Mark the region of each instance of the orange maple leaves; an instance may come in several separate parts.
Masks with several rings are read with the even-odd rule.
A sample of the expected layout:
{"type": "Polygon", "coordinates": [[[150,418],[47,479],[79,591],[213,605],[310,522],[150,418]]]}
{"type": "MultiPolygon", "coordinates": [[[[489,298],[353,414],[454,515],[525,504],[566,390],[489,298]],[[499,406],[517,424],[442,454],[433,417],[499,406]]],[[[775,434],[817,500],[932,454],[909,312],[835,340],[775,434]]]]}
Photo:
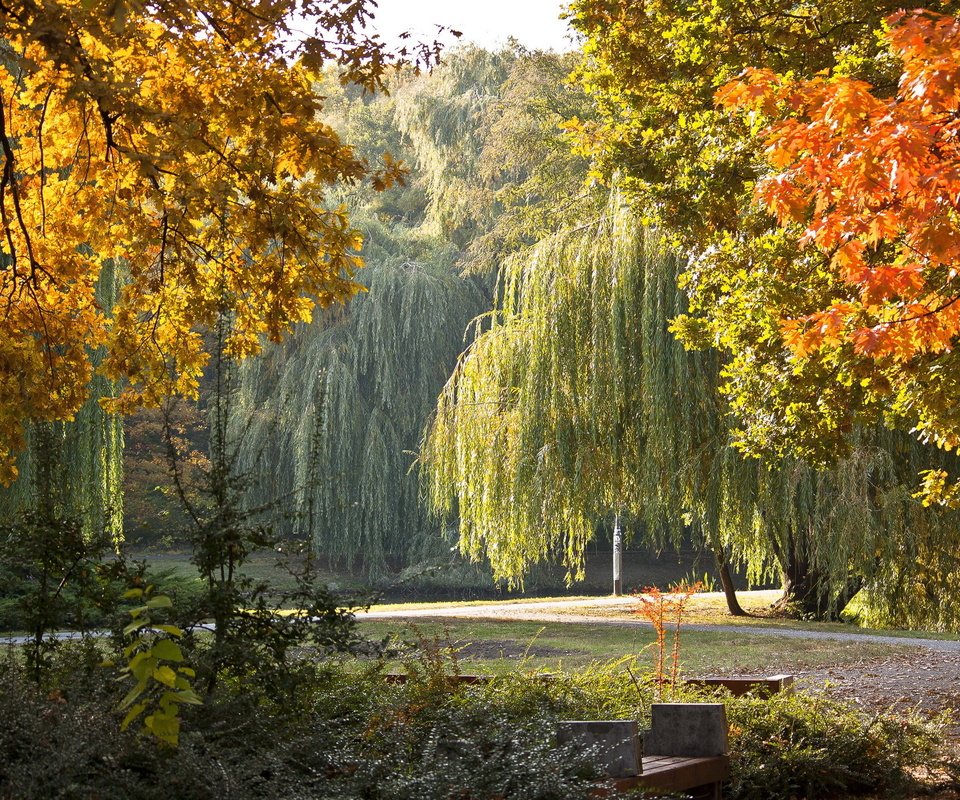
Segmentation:
{"type": "Polygon", "coordinates": [[[960,21],[954,17],[916,10],[890,16],[886,36],[891,51],[904,63],[897,93],[889,98],[866,82],[842,76],[797,80],[752,68],[717,92],[716,101],[726,108],[775,120],[764,129],[767,161],[776,171],[757,182],[756,197],[785,225],[804,225],[800,244],[820,248],[839,281],[835,299],[827,308],[781,323],[787,344],[800,357],[819,349],[852,345],[856,352],[876,358],[909,359],[918,354],[951,350],[960,330],[960,21]]]}

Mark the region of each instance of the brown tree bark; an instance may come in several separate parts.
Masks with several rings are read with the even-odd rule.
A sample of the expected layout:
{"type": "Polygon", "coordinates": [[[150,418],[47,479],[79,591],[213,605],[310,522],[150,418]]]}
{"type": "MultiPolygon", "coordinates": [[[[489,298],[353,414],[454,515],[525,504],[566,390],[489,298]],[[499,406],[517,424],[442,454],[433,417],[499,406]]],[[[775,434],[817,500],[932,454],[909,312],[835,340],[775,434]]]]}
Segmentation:
{"type": "Polygon", "coordinates": [[[723,548],[718,548],[714,551],[717,564],[717,570],[719,575],[729,612],[732,616],[750,616],[741,606],[737,597],[726,554],[723,548]]]}
{"type": "Polygon", "coordinates": [[[859,588],[861,581],[851,578],[844,589],[838,593],[833,592],[829,582],[821,572],[814,567],[806,556],[804,545],[795,531],[789,531],[787,539],[787,548],[773,547],[781,568],[783,593],[780,599],[774,604],[774,608],[806,619],[823,620],[838,619],[843,609],[859,588]]]}

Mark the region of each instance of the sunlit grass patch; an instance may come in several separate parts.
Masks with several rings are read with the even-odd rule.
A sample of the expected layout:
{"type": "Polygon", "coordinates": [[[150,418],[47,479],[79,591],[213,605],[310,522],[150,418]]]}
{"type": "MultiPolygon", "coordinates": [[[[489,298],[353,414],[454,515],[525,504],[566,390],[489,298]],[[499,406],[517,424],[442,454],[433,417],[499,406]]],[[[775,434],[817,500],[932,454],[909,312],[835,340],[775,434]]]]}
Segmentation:
{"type": "MultiPolygon", "coordinates": [[[[653,630],[647,626],[613,626],[604,624],[558,623],[540,623],[527,621],[439,620],[429,619],[413,624],[399,620],[364,620],[359,623],[361,632],[372,637],[392,635],[409,642],[427,638],[449,643],[465,670],[498,673],[509,671],[522,661],[532,668],[570,670],[636,653],[642,669],[652,665],[653,630]]],[[[909,645],[764,636],[757,634],[683,630],[681,661],[683,674],[695,675],[713,672],[777,673],[881,658],[910,652],[909,645]]]]}

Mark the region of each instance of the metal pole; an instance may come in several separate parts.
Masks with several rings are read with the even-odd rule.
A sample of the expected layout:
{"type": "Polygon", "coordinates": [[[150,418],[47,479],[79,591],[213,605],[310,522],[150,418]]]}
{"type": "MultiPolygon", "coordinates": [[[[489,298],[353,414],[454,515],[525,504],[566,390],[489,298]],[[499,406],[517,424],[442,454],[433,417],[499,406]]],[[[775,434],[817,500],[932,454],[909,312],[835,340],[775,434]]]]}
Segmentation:
{"type": "Polygon", "coordinates": [[[619,514],[614,517],[613,542],[613,592],[614,596],[622,596],[622,553],[623,545],[622,532],[620,526],[619,514]]]}

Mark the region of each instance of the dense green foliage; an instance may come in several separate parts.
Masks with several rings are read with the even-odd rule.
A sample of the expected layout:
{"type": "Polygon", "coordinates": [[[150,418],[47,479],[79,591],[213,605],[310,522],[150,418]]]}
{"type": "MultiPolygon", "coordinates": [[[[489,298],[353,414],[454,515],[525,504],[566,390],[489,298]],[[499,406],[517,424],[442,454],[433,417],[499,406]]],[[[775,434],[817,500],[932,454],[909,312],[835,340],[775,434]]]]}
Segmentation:
{"type": "Polygon", "coordinates": [[[414,261],[410,250],[373,262],[363,275],[370,291],[352,303],[348,316],[315,325],[282,350],[276,349],[243,371],[240,401],[235,410],[244,448],[238,467],[254,475],[253,503],[290,498],[295,514],[287,529],[312,541],[319,555],[378,574],[388,565],[400,567],[418,555],[435,555],[440,540],[421,506],[416,478],[409,475],[411,455],[435,396],[463,343],[463,330],[481,307],[481,295],[474,283],[456,276],[444,251],[430,253],[430,260],[414,261]]]}
{"type": "Polygon", "coordinates": [[[689,525],[709,550],[728,550],[756,581],[779,572],[792,599],[808,613],[831,613],[862,585],[869,587],[876,612],[888,620],[956,625],[951,610],[926,598],[940,577],[930,542],[950,540],[958,520],[954,512],[924,507],[910,496],[918,467],[943,463],[944,456],[904,435],[878,430],[860,431],[851,452],[831,469],[819,471],[797,458],[763,462],[743,458],[733,447],[717,386],[720,361],[714,353],[689,353],[668,333],[668,320],[685,311],[685,298],[675,279],[684,264],[667,251],[661,238],[646,231],[615,192],[601,221],[555,234],[507,264],[501,303],[489,330],[479,333],[443,392],[424,450],[432,500],[440,512],[460,514],[461,549],[472,558],[489,558],[498,577],[519,581],[528,565],[560,551],[573,577],[581,571],[584,548],[600,522],[618,512],[634,519],[634,529],[659,542],[675,542],[689,525]]]}
{"type": "MultiPolygon", "coordinates": [[[[118,731],[119,716],[108,711],[121,691],[99,664],[101,653],[88,646],[67,646],[42,692],[29,684],[15,660],[7,657],[0,668],[0,711],[6,723],[0,731],[0,792],[24,798],[97,797],[110,798],[327,797],[401,800],[470,797],[482,800],[504,797],[538,800],[586,797],[596,776],[590,751],[554,746],[552,730],[557,719],[648,719],[653,685],[634,681],[621,666],[599,666],[575,675],[510,674],[485,685],[456,686],[446,679],[456,669],[430,644],[420,658],[409,662],[406,684],[388,683],[375,661],[363,668],[303,662],[283,679],[286,691],[276,695],[263,691],[261,682],[229,681],[203,706],[185,708],[179,749],[165,752],[145,737],[118,731]]],[[[940,762],[939,723],[866,716],[827,699],[786,695],[765,700],[728,699],[733,776],[730,795],[734,800],[767,797],[824,798],[864,794],[901,797],[915,766],[935,767],[940,762]]]]}

